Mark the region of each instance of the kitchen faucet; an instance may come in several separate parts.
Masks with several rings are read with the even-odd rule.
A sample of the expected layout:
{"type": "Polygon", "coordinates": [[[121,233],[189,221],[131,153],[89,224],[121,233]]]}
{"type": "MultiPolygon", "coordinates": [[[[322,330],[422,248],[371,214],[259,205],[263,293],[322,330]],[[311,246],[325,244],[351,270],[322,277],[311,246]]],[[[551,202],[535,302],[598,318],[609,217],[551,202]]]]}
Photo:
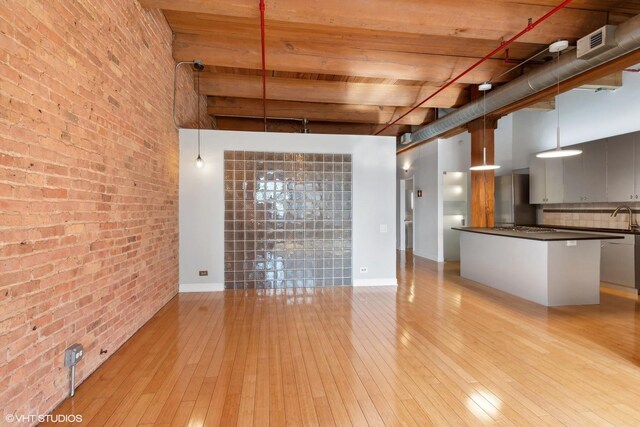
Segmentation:
{"type": "Polygon", "coordinates": [[[619,211],[622,210],[626,211],[628,213],[629,219],[628,226],[628,230],[633,230],[634,228],[638,228],[638,225],[633,223],[633,214],[632,210],[629,206],[623,205],[619,205],[610,216],[612,217],[616,217],[619,211]]]}

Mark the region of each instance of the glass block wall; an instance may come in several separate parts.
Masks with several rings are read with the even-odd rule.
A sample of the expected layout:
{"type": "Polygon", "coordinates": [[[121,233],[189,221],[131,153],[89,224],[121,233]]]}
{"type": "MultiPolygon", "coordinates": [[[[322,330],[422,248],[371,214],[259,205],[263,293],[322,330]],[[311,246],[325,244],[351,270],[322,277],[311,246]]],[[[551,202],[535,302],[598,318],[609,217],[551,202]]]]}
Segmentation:
{"type": "Polygon", "coordinates": [[[225,216],[225,289],[280,288],[340,286],[352,285],[352,167],[351,154],[325,154],[224,151],[225,216]]]}

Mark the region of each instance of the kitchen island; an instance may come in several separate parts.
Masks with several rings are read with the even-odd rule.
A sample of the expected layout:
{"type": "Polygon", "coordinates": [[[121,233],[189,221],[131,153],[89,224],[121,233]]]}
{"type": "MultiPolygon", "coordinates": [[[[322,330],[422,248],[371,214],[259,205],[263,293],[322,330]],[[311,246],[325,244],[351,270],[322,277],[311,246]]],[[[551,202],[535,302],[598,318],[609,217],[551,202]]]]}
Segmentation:
{"type": "Polygon", "coordinates": [[[531,227],[488,228],[456,227],[460,232],[461,276],[480,283],[546,306],[598,304],[600,283],[600,242],[604,240],[619,239],[623,237],[592,233],[578,233],[531,227]]]}

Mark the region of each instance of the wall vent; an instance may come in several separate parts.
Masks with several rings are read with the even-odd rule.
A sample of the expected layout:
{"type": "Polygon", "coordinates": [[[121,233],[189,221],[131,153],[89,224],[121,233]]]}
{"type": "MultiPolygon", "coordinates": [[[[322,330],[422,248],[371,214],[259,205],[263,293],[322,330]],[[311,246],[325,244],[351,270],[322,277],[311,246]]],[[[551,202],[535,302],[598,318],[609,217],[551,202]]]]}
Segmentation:
{"type": "Polygon", "coordinates": [[[577,41],[577,52],[576,57],[582,59],[588,59],[597,55],[615,46],[615,39],[614,35],[616,27],[615,25],[606,25],[577,41]]]}

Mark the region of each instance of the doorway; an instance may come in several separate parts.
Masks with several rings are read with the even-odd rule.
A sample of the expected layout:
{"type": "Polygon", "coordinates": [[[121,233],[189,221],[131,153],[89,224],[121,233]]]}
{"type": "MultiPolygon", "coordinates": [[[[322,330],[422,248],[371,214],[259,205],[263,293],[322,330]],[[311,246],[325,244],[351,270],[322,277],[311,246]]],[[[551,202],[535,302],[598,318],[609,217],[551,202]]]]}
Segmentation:
{"type": "Polygon", "coordinates": [[[466,226],[468,215],[468,176],[467,172],[443,172],[443,249],[445,261],[460,261],[459,231],[451,229],[453,227],[466,226]]]}
{"type": "Polygon", "coordinates": [[[414,246],[414,224],[413,222],[415,205],[414,182],[413,178],[409,178],[401,181],[401,195],[400,199],[401,219],[401,229],[400,250],[412,250],[414,246]]]}

